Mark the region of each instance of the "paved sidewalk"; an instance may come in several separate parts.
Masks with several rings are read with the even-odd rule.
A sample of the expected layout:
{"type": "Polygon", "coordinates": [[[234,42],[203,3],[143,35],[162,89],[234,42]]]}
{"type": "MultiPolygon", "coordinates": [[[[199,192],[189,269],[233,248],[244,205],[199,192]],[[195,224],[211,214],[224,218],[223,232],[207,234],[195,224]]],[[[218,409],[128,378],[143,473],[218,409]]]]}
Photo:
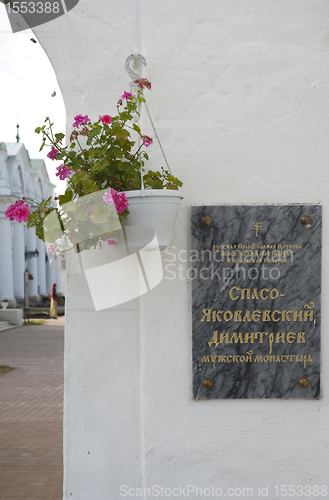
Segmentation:
{"type": "Polygon", "coordinates": [[[0,377],[0,499],[16,500],[63,500],[62,447],[63,403],[63,354],[64,320],[50,320],[47,324],[27,326],[0,332],[0,364],[16,367],[15,370],[0,377]]]}
{"type": "MultiPolygon", "coordinates": [[[[56,319],[50,319],[52,318],[46,319],[38,319],[34,320],[35,321],[42,321],[44,322],[44,326],[60,326],[64,327],[65,323],[65,316],[58,316],[58,318],[56,319]]],[[[31,321],[33,321],[33,320],[32,318],[31,321]]]]}

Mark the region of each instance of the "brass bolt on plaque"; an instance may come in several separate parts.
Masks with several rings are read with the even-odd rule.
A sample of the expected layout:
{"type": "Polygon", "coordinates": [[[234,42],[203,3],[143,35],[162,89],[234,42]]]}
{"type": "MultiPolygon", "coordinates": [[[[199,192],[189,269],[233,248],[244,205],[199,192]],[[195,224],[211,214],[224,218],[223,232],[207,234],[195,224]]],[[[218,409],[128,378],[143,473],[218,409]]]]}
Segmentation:
{"type": "Polygon", "coordinates": [[[206,227],[210,227],[210,226],[212,223],[212,219],[208,216],[203,216],[201,219],[201,224],[206,227]]]}
{"type": "Polygon", "coordinates": [[[304,215],[306,216],[302,216],[300,220],[302,225],[305,227],[309,227],[313,225],[312,220],[310,216],[304,215]]]}
{"type": "Polygon", "coordinates": [[[307,377],[303,377],[301,378],[300,378],[298,383],[300,387],[305,388],[307,388],[309,385],[309,379],[307,377]]]}
{"type": "Polygon", "coordinates": [[[207,378],[203,380],[203,386],[207,389],[208,389],[212,388],[213,384],[213,380],[209,378],[207,378]]]}

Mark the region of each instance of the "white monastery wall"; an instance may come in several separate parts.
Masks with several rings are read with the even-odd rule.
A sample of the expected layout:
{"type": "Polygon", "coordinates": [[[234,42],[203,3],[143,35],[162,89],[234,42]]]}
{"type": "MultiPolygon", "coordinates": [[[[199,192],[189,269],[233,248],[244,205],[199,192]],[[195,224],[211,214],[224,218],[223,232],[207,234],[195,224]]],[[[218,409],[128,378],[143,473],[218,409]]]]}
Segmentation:
{"type": "MultiPolygon", "coordinates": [[[[184,181],[184,200],[176,226],[175,251],[190,248],[189,221],[191,204],[266,204],[323,203],[322,342],[322,392],[320,400],[222,400],[196,401],[192,399],[191,332],[191,282],[187,279],[169,280],[167,271],[161,284],[147,294],[122,306],[95,313],[82,274],[69,274],[67,288],[68,302],[65,357],[65,499],[104,500],[120,498],[120,486],[137,487],[196,485],[200,487],[253,487],[256,496],[259,485],[328,485],[329,415],[328,325],[329,269],[327,262],[329,238],[329,88],[329,4],[322,0],[268,0],[152,1],[82,0],[68,15],[34,30],[54,67],[65,101],[69,129],[75,114],[87,114],[95,120],[102,113],[115,114],[115,103],[124,90],[129,90],[129,79],[124,68],[126,58],[136,47],[148,62],[143,74],[152,82],[152,91],[147,93],[148,105],[173,172],[184,181]]],[[[156,144],[150,152],[152,168],[162,159],[156,144]]],[[[145,112],[142,121],[145,133],[153,135],[145,112]]],[[[162,251],[164,266],[169,255],[162,251]]]]}

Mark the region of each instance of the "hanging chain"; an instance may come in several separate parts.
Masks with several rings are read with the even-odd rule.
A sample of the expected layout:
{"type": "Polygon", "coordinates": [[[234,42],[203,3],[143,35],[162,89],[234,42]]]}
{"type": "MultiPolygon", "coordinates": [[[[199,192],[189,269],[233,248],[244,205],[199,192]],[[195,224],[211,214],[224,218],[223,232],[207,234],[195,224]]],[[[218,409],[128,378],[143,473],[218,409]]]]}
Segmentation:
{"type": "Polygon", "coordinates": [[[169,172],[171,175],[171,170],[169,166],[168,162],[163,149],[159,138],[157,133],[153,122],[151,117],[146,101],[145,103],[144,102],[145,106],[147,112],[156,137],[160,147],[162,153],[166,164],[169,172]]]}
{"type": "MultiPolygon", "coordinates": [[[[126,60],[125,65],[126,70],[128,74],[132,79],[132,81],[129,85],[132,87],[136,86],[135,80],[139,78],[139,76],[130,68],[130,64],[133,59],[134,61],[138,60],[143,64],[146,66],[146,61],[144,57],[136,52],[135,54],[131,54],[126,60]]],[[[152,119],[147,105],[146,100],[145,101],[145,107],[153,129],[154,133],[159,145],[166,164],[168,170],[171,175],[171,170],[166,157],[160,140],[156,130],[152,119]]],[[[144,94],[143,92],[143,96],[144,98],[144,94]]]]}

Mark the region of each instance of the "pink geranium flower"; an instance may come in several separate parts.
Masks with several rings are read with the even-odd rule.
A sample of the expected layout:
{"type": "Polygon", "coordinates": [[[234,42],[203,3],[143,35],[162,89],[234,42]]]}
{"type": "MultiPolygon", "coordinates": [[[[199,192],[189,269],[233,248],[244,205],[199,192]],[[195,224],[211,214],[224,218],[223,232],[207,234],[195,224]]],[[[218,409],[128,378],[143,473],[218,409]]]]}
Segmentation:
{"type": "Polygon", "coordinates": [[[25,197],[23,197],[20,201],[16,201],[14,205],[10,205],[6,210],[5,212],[5,216],[9,218],[9,220],[13,221],[15,220],[19,222],[27,222],[30,212],[28,204],[24,204],[25,202],[25,197]]]}
{"type": "Polygon", "coordinates": [[[58,152],[60,152],[53,146],[52,145],[51,150],[47,155],[47,157],[51,159],[52,160],[57,160],[57,156],[56,158],[58,152]]]}
{"type": "Polygon", "coordinates": [[[27,204],[25,205],[21,205],[16,208],[14,214],[16,221],[21,222],[27,222],[30,214],[29,206],[27,204]]]}
{"type": "Polygon", "coordinates": [[[88,128],[84,126],[80,132],[79,131],[79,135],[81,135],[89,137],[90,135],[90,133],[88,129],[86,129],[88,128]]]}
{"type": "Polygon", "coordinates": [[[102,123],[109,124],[111,123],[112,119],[113,118],[109,115],[103,115],[101,118],[102,123]]]}
{"type": "Polygon", "coordinates": [[[143,140],[143,146],[144,144],[147,148],[148,147],[153,143],[153,139],[146,135],[142,135],[144,136],[141,136],[142,142],[143,140]]]}
{"type": "Polygon", "coordinates": [[[28,204],[24,204],[25,200],[25,198],[21,199],[23,200],[17,201],[16,200],[15,204],[8,207],[5,213],[5,216],[9,218],[9,220],[13,221],[15,220],[19,222],[27,222],[30,212],[28,204]]]}
{"type": "Polygon", "coordinates": [[[103,197],[102,197],[105,203],[111,204],[115,203],[114,202],[113,198],[112,193],[106,193],[108,192],[104,193],[103,197]]]}
{"type": "Polygon", "coordinates": [[[71,142],[76,139],[79,134],[78,131],[74,130],[73,130],[70,136],[70,142],[71,142]]]}
{"type": "Polygon", "coordinates": [[[56,177],[57,175],[60,179],[61,180],[65,180],[73,171],[71,168],[67,167],[67,165],[66,164],[62,164],[55,169],[57,170],[56,177]]]}
{"type": "Polygon", "coordinates": [[[125,91],[123,95],[120,97],[123,99],[129,100],[133,96],[132,93],[130,93],[125,91]]]}
{"type": "Polygon", "coordinates": [[[15,205],[11,205],[6,209],[5,214],[6,217],[9,218],[10,221],[14,221],[15,220],[14,216],[14,212],[16,207],[16,204],[19,202],[16,202],[15,205]]]}
{"type": "Polygon", "coordinates": [[[107,241],[108,245],[111,245],[109,246],[114,245],[118,245],[118,244],[114,239],[110,239],[108,240],[107,241]]]}
{"type": "Polygon", "coordinates": [[[116,196],[114,197],[114,201],[117,212],[118,212],[122,213],[129,205],[128,201],[124,192],[122,193],[116,193],[116,196]]]}
{"type": "Polygon", "coordinates": [[[134,81],[141,90],[145,88],[145,87],[151,90],[151,82],[149,81],[145,78],[140,78],[134,81]]]}
{"type": "Polygon", "coordinates": [[[77,114],[74,118],[75,121],[72,126],[75,127],[79,127],[80,125],[89,123],[91,121],[87,115],[83,116],[80,113],[78,116],[77,114]]]}
{"type": "Polygon", "coordinates": [[[47,252],[49,256],[54,255],[54,254],[56,250],[57,245],[51,244],[51,246],[50,244],[47,252]]]}
{"type": "Polygon", "coordinates": [[[111,188],[109,189],[110,193],[105,193],[103,196],[103,200],[107,203],[111,204],[114,202],[117,212],[123,213],[126,208],[128,208],[129,204],[127,199],[125,193],[118,193],[115,189],[111,188]]]}

